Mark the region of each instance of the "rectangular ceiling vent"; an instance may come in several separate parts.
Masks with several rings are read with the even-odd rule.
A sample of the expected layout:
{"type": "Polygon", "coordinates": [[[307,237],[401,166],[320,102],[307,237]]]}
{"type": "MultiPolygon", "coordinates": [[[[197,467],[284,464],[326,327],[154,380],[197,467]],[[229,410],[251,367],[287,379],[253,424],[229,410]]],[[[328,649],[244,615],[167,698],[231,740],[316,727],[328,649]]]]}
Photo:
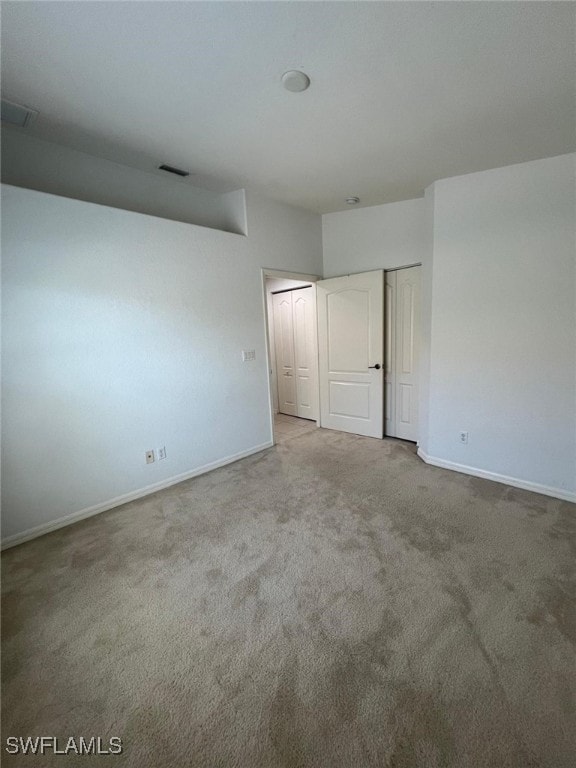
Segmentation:
{"type": "Polygon", "coordinates": [[[15,103],[2,99],[1,102],[1,118],[2,122],[9,123],[18,127],[25,128],[37,117],[38,113],[37,111],[15,103]]]}
{"type": "Polygon", "coordinates": [[[182,170],[166,164],[159,165],[159,169],[175,175],[182,177],[186,177],[190,175],[189,172],[182,170]]]}

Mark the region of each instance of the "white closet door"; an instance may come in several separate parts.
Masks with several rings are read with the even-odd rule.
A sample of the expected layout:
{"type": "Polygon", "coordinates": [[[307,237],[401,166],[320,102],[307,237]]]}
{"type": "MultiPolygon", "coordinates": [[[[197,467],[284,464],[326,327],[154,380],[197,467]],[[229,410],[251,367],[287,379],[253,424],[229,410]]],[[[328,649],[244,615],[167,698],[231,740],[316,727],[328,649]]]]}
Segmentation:
{"type": "Polygon", "coordinates": [[[329,428],[379,438],[383,437],[383,333],[384,327],[383,304],[383,271],[372,272],[325,280],[317,281],[320,406],[321,427],[329,428]]]}
{"type": "Polygon", "coordinates": [[[385,273],[385,359],[384,374],[385,382],[384,401],[385,423],[385,436],[396,436],[395,393],[396,389],[395,340],[396,277],[397,271],[391,271],[385,273]]]}
{"type": "Polygon", "coordinates": [[[316,292],[314,286],[292,291],[292,304],[294,339],[294,357],[295,367],[297,416],[304,418],[316,420],[318,416],[317,336],[316,323],[316,292]]]}
{"type": "Polygon", "coordinates": [[[395,344],[395,372],[396,386],[395,409],[395,436],[416,442],[418,438],[418,376],[420,284],[420,267],[412,267],[396,271],[395,344]]]}
{"type": "Polygon", "coordinates": [[[274,328],[277,378],[278,388],[278,404],[279,412],[295,416],[297,415],[296,389],[296,380],[294,374],[295,363],[292,306],[292,295],[290,291],[285,293],[273,294],[274,328]]]}

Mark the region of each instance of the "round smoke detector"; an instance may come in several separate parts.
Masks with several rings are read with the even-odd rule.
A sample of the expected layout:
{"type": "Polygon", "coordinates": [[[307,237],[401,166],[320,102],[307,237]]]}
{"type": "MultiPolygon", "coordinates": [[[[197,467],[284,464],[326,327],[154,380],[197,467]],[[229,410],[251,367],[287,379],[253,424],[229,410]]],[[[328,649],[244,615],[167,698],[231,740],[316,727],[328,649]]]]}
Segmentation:
{"type": "Polygon", "coordinates": [[[286,90],[293,92],[301,92],[307,89],[310,84],[310,78],[303,72],[295,70],[291,70],[283,74],[282,78],[282,82],[286,90]]]}
{"type": "Polygon", "coordinates": [[[351,197],[346,198],[345,202],[349,205],[355,205],[359,203],[360,201],[359,197],[355,196],[351,196],[351,197]]]}

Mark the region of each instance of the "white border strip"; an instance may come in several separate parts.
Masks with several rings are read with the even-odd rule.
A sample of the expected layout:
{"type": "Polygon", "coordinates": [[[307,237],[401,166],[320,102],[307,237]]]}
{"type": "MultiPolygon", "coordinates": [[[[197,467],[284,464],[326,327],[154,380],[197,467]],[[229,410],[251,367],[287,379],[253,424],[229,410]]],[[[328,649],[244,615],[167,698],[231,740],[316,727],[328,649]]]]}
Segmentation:
{"type": "Polygon", "coordinates": [[[3,540],[1,546],[2,550],[15,546],[53,531],[151,494],[184,481],[206,473],[218,468],[262,451],[273,446],[273,442],[269,441],[260,445],[225,458],[202,466],[196,469],[178,475],[129,493],[119,496],[107,501],[64,516],[52,521],[13,535],[3,540]]]}
{"type": "Polygon", "coordinates": [[[452,462],[427,455],[421,448],[417,448],[417,454],[425,463],[442,468],[490,480],[514,487],[576,503],[576,493],[531,482],[452,462]]]}

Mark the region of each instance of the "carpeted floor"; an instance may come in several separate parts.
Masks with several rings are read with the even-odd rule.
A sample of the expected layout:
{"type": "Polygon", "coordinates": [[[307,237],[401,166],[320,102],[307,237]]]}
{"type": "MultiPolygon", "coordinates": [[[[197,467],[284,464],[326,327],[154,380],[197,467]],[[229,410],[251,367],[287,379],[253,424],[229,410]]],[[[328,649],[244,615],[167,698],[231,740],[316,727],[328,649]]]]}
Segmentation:
{"type": "Polygon", "coordinates": [[[2,748],[5,766],[77,766],[102,762],[139,768],[368,768],[573,768],[576,763],[576,607],[576,505],[424,465],[415,455],[413,446],[393,440],[380,441],[316,429],[255,456],[7,551],[3,557],[3,736],[120,736],[125,752],[117,757],[9,757],[2,748]]]}

